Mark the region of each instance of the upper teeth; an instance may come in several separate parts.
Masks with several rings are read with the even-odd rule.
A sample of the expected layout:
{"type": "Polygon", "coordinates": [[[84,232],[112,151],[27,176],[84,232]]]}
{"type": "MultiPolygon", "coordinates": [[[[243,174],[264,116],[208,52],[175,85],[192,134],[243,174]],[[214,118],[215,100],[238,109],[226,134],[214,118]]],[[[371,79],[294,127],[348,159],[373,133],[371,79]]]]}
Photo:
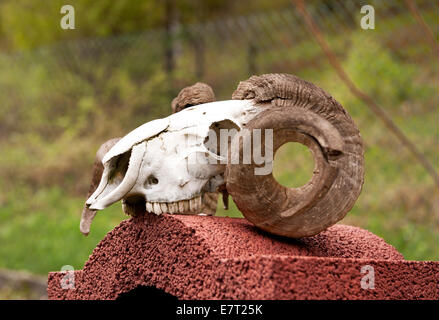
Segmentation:
{"type": "Polygon", "coordinates": [[[201,195],[194,198],[187,200],[183,200],[169,203],[167,202],[146,202],[146,211],[154,213],[158,215],[164,213],[168,213],[172,214],[177,213],[184,213],[197,214],[201,212],[202,206],[202,200],[201,195]]]}

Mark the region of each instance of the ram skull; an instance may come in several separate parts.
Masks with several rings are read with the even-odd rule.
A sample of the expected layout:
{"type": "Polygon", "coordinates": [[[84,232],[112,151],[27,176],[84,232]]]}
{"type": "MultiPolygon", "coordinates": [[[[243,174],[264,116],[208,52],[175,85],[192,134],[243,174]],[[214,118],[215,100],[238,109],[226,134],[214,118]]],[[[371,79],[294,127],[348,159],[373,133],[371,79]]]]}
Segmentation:
{"type": "MultiPolygon", "coordinates": [[[[124,211],[132,216],[138,214],[139,210],[157,214],[201,214],[210,194],[220,191],[225,195],[230,194],[243,215],[258,227],[274,234],[296,238],[314,235],[342,219],[352,207],[360,193],[364,177],[364,160],[362,139],[354,123],[342,106],[321,89],[308,82],[288,74],[269,74],[250,78],[240,83],[231,100],[204,103],[183,108],[173,103],[173,108],[182,110],[165,118],[148,122],[134,130],[120,140],[116,140],[101,148],[103,170],[99,184],[86,202],[86,209],[92,211],[101,210],[122,199],[124,211]],[[277,183],[272,174],[255,174],[255,168],[262,166],[253,160],[249,163],[230,163],[230,153],[238,153],[238,159],[243,158],[245,134],[254,130],[273,130],[272,155],[284,143],[297,141],[309,147],[314,157],[315,167],[311,180],[300,188],[288,188],[277,183]],[[238,141],[235,149],[229,148],[233,143],[227,144],[229,158],[220,152],[218,143],[211,139],[210,132],[218,133],[222,128],[234,133],[230,141],[238,141]]],[[[93,215],[83,216],[80,230],[87,234],[93,215]]],[[[262,140],[261,144],[267,148],[267,141],[262,140]]]]}

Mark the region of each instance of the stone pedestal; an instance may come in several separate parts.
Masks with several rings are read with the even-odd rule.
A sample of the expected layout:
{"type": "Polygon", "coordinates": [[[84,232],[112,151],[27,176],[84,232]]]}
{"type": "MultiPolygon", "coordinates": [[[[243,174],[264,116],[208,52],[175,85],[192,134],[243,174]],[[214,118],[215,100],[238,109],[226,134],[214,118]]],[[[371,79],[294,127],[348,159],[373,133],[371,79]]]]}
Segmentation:
{"type": "Polygon", "coordinates": [[[82,270],[74,272],[74,289],[62,289],[60,280],[66,275],[61,272],[49,272],[48,287],[48,299],[115,299],[144,287],[152,287],[181,299],[439,299],[439,262],[425,261],[406,261],[396,249],[377,236],[360,228],[343,225],[336,225],[315,236],[298,240],[275,237],[257,229],[244,219],[219,217],[145,214],[122,222],[99,243],[82,270]],[[375,281],[373,287],[369,281],[373,275],[375,281]]]}

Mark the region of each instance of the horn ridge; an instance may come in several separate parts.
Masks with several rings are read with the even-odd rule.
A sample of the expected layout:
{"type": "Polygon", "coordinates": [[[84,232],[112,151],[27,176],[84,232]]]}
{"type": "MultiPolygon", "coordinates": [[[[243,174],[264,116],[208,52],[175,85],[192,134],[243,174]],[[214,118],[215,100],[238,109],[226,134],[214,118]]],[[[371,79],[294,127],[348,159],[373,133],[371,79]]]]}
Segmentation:
{"type": "MultiPolygon", "coordinates": [[[[320,88],[295,76],[286,74],[270,74],[254,77],[240,83],[233,95],[233,99],[252,99],[261,107],[266,109],[248,123],[247,129],[273,129],[273,155],[279,147],[288,142],[300,142],[310,149],[315,161],[314,173],[309,182],[300,188],[288,188],[279,184],[272,175],[258,176],[254,174],[255,164],[228,164],[226,171],[227,189],[238,207],[245,217],[257,226],[269,232],[279,235],[297,238],[311,236],[320,232],[342,219],[353,206],[361,191],[364,179],[364,160],[363,143],[357,127],[349,115],[338,102],[320,88]]],[[[237,152],[242,152],[242,144],[237,152]]]]}

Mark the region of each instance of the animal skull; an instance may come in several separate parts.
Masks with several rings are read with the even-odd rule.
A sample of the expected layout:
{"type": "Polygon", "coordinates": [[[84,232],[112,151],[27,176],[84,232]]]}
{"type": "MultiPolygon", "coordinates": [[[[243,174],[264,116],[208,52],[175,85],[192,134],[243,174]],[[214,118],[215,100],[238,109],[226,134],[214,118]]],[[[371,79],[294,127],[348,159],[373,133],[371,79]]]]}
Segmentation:
{"type": "MultiPolygon", "coordinates": [[[[168,117],[146,123],[122,138],[103,156],[103,173],[98,187],[85,203],[89,210],[101,210],[121,199],[125,213],[136,215],[136,204],[143,204],[143,210],[155,213],[201,214],[206,194],[217,191],[230,194],[243,215],[258,227],[274,234],[296,238],[314,235],[341,220],[352,207],[360,193],[364,178],[364,160],[362,139],[354,123],[342,106],[321,89],[292,75],[282,74],[269,74],[253,77],[240,83],[231,100],[205,103],[183,109],[190,105],[191,93],[184,90],[180,93],[181,101],[173,101],[173,110],[183,110],[168,117]],[[308,183],[298,188],[287,188],[277,183],[271,173],[264,175],[253,174],[260,163],[223,163],[223,154],[218,152],[218,145],[210,138],[210,132],[221,129],[237,129],[231,143],[239,147],[235,150],[226,145],[228,153],[242,158],[245,151],[245,133],[255,129],[274,131],[272,155],[284,143],[296,141],[309,147],[315,159],[314,174],[308,183]]],[[[83,215],[81,226],[86,222],[90,223],[94,215],[83,215]]],[[[200,100],[201,95],[196,95],[196,101],[200,100]]],[[[267,141],[260,143],[266,147],[267,141]]]]}
{"type": "Polygon", "coordinates": [[[166,118],[149,122],[136,129],[120,140],[103,158],[104,170],[101,182],[97,189],[86,202],[91,210],[101,210],[122,199],[143,199],[146,203],[146,210],[157,214],[166,213],[199,213],[202,205],[202,193],[207,192],[213,192],[225,182],[223,176],[225,169],[225,164],[213,164],[209,157],[216,158],[215,150],[209,150],[206,144],[210,130],[233,125],[240,130],[261,111],[251,100],[229,100],[203,104],[185,109],[166,118]],[[189,161],[194,154],[197,161],[189,161]]]}

